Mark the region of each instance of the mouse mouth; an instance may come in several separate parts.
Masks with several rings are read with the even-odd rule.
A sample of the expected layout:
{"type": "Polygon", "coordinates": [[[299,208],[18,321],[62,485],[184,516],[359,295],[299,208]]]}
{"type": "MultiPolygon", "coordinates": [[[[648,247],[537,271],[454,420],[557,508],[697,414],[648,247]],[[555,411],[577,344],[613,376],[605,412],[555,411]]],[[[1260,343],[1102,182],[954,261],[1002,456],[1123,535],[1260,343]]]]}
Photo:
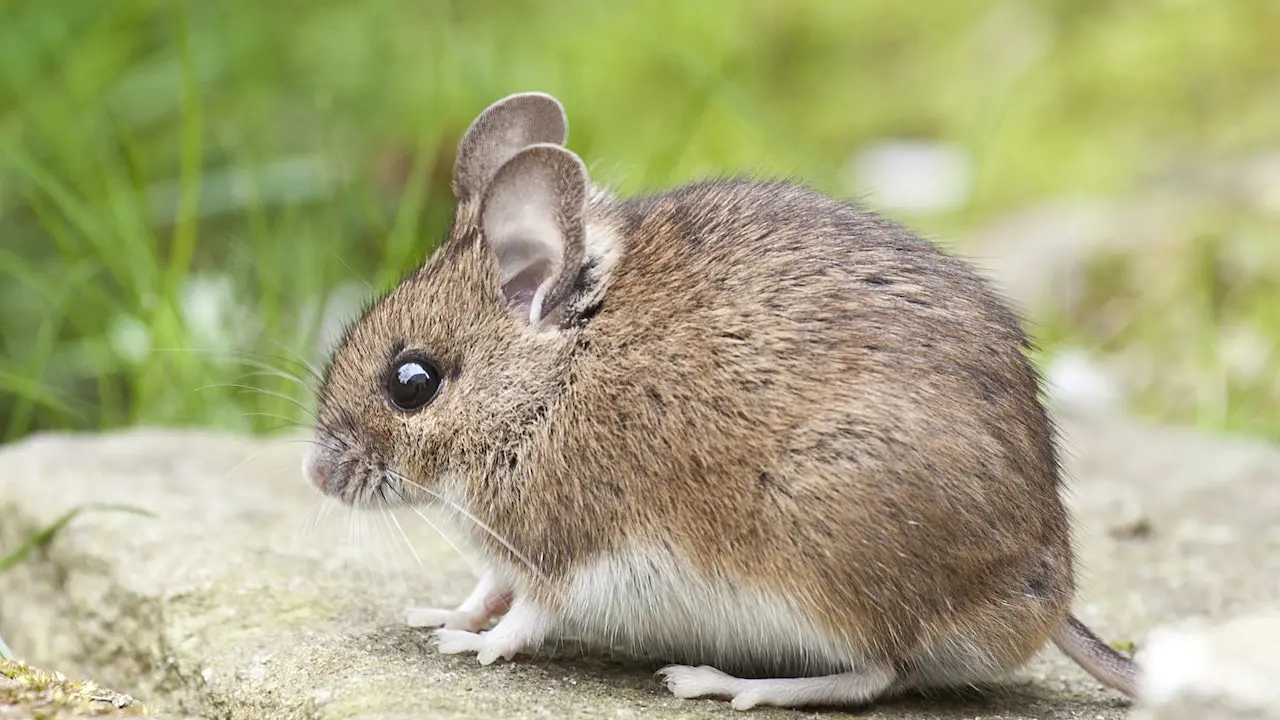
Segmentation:
{"type": "Polygon", "coordinates": [[[325,495],[357,508],[384,508],[408,504],[411,483],[401,474],[390,469],[385,462],[351,443],[345,442],[333,434],[327,433],[314,439],[302,462],[302,476],[314,487],[325,495]]]}

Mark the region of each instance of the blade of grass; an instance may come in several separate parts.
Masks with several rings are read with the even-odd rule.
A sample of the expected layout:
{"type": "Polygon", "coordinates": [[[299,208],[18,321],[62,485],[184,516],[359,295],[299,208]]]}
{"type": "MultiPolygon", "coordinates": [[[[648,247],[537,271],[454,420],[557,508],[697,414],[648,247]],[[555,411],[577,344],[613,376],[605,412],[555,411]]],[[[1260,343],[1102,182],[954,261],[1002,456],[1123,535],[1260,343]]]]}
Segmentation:
{"type": "MultiPolygon", "coordinates": [[[[92,503],[73,508],[65,513],[52,523],[29,537],[23,544],[10,554],[0,559],[0,574],[10,571],[36,550],[47,545],[76,517],[86,511],[126,512],[154,518],[154,514],[144,509],[133,506],[103,503],[92,503]]],[[[14,660],[12,651],[0,636],[0,658],[7,660],[14,660]]]]}
{"type": "MultiPolygon", "coordinates": [[[[45,297],[51,306],[40,323],[34,339],[26,349],[28,356],[25,362],[25,376],[38,386],[45,383],[45,371],[56,352],[59,333],[63,325],[69,319],[65,309],[69,303],[68,299],[95,271],[94,267],[82,262],[78,267],[72,267],[64,277],[66,284],[56,290],[56,295],[51,293],[45,297]]],[[[18,438],[28,431],[35,408],[34,398],[21,396],[11,411],[5,437],[18,438]]]]}
{"type": "MultiPolygon", "coordinates": [[[[409,178],[396,211],[393,225],[385,246],[385,254],[390,268],[407,267],[418,254],[426,254],[431,248],[418,248],[419,234],[419,221],[427,198],[426,185],[435,168],[437,153],[433,143],[429,140],[419,144],[418,152],[414,155],[409,178]]],[[[388,278],[378,278],[382,282],[388,278]]]]}
{"type": "MultiPolygon", "coordinates": [[[[57,412],[67,404],[58,395],[58,388],[50,389],[43,384],[42,374],[56,348],[58,325],[66,320],[82,338],[99,331],[94,313],[85,308],[110,308],[113,304],[93,279],[102,269],[89,260],[69,261],[70,266],[66,273],[55,279],[14,253],[0,247],[0,277],[8,276],[30,288],[44,300],[48,309],[35,339],[28,342],[29,357],[25,371],[19,372],[5,367],[16,367],[18,361],[0,363],[0,387],[11,387],[20,398],[10,414],[7,433],[1,437],[16,439],[26,432],[31,410],[38,406],[57,412]],[[40,397],[52,398],[58,404],[40,403],[40,397]],[[67,301],[73,293],[79,298],[80,304],[67,301]],[[26,388],[28,392],[20,392],[19,386],[26,388]],[[31,388],[38,389],[33,395],[31,388]]],[[[104,426],[110,424],[110,416],[103,411],[110,408],[109,382],[105,373],[97,373],[102,405],[95,409],[94,422],[104,426]]],[[[69,415],[60,415],[65,422],[71,416],[85,421],[89,417],[78,410],[69,415]]]]}
{"type": "Polygon", "coordinates": [[[177,3],[173,20],[182,76],[183,100],[180,172],[180,188],[177,217],[171,248],[166,287],[171,297],[189,271],[198,236],[203,162],[203,118],[200,87],[189,37],[189,23],[184,3],[177,3]]]}
{"type": "Polygon", "coordinates": [[[147,203],[142,166],[142,154],[130,130],[114,116],[108,118],[114,131],[113,135],[118,151],[103,162],[105,201],[103,215],[114,220],[115,241],[121,246],[119,254],[128,258],[132,279],[131,290],[134,302],[141,307],[159,284],[159,269],[151,251],[155,245],[154,230],[147,221],[145,210],[147,203]]]}
{"type": "MultiPolygon", "coordinates": [[[[48,360],[56,350],[57,337],[66,316],[59,309],[44,316],[39,326],[27,360],[25,372],[36,383],[42,382],[41,369],[48,365],[48,360]]],[[[34,399],[29,396],[20,397],[11,411],[8,426],[4,436],[14,438],[24,435],[29,428],[35,409],[34,399]]]]}
{"type": "Polygon", "coordinates": [[[14,551],[0,559],[0,575],[10,571],[33,552],[47,545],[73,520],[82,513],[92,511],[123,512],[150,517],[155,517],[150,511],[135,506],[107,503],[91,503],[72,508],[52,523],[32,535],[14,551]]]}
{"type": "Polygon", "coordinates": [[[31,186],[25,189],[28,195],[34,193],[37,188],[45,194],[72,226],[84,237],[93,237],[100,228],[97,218],[76,195],[69,186],[58,180],[55,173],[47,169],[37,160],[18,145],[0,134],[0,167],[5,167],[14,172],[31,186]]]}
{"type": "MultiPolygon", "coordinates": [[[[187,331],[179,306],[182,287],[190,272],[199,236],[203,161],[203,115],[200,84],[197,79],[190,35],[191,28],[186,3],[174,3],[171,17],[182,80],[182,106],[178,204],[159,300],[151,310],[148,322],[155,342],[160,346],[179,347],[188,344],[187,331]]],[[[165,358],[153,354],[141,376],[133,378],[134,388],[130,418],[132,422],[163,418],[166,413],[165,383],[180,384],[199,372],[198,366],[185,362],[175,367],[164,368],[165,358]]],[[[155,258],[162,257],[161,247],[153,248],[155,258]]]]}
{"type": "Polygon", "coordinates": [[[52,411],[66,415],[74,414],[73,409],[46,387],[24,375],[0,368],[0,388],[12,393],[36,406],[43,407],[52,411]]]}

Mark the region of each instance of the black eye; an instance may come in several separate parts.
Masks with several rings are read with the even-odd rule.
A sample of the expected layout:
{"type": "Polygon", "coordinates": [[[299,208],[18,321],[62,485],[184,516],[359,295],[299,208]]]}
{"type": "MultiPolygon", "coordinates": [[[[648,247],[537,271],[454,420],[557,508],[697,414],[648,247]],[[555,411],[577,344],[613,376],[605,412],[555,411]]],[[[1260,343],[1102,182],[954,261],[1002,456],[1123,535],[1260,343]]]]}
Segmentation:
{"type": "Polygon", "coordinates": [[[387,380],[386,388],[389,399],[397,409],[407,412],[419,410],[431,402],[438,392],[442,381],[441,373],[431,361],[423,357],[410,357],[398,361],[392,368],[387,380]]]}

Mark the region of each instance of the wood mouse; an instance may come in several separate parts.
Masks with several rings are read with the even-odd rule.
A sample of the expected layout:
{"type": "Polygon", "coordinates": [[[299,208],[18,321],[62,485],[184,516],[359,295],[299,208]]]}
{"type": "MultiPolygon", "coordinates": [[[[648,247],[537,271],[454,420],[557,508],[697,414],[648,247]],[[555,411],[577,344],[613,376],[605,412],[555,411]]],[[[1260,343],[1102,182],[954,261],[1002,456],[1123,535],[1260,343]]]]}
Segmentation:
{"type": "Polygon", "coordinates": [[[642,197],[622,198],[592,186],[582,160],[565,147],[568,118],[556,98],[534,92],[511,95],[482,111],[460,141],[452,181],[457,203],[452,229],[438,250],[350,326],[332,354],[318,395],[316,436],[303,472],[321,491],[355,506],[435,504],[454,514],[489,564],[473,593],[455,609],[412,609],[408,622],[431,627],[440,653],[475,653],[483,665],[532,651],[561,635],[618,647],[671,664],[658,673],[676,697],[728,697],[734,707],[866,704],[900,691],[988,682],[1021,666],[1049,640],[1104,684],[1133,696],[1138,670],[1072,615],[1073,551],[1055,434],[1019,318],[968,265],[885,218],[791,182],[738,179],[698,183],[642,197]]]}

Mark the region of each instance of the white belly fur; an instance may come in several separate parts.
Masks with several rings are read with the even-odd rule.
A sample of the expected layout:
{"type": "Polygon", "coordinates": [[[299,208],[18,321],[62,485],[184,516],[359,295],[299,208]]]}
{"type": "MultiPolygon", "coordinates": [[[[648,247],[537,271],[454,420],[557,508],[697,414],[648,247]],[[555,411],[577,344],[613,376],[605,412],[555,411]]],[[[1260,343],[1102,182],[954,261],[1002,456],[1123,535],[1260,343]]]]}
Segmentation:
{"type": "Polygon", "coordinates": [[[746,673],[805,675],[848,671],[863,666],[859,652],[834,639],[800,609],[795,601],[777,592],[719,578],[708,578],[662,547],[639,546],[599,559],[574,573],[569,588],[567,608],[560,619],[565,633],[589,643],[616,647],[663,662],[705,664],[746,673]]]}

